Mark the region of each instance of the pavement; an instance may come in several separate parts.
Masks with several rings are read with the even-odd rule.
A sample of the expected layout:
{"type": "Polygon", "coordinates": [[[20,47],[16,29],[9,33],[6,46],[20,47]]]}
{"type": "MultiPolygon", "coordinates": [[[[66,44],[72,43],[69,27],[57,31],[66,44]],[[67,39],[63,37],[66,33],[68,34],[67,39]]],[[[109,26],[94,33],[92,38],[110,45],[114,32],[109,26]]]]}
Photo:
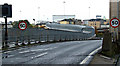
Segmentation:
{"type": "Polygon", "coordinates": [[[96,54],[90,63],[91,64],[110,64],[108,65],[112,64],[110,65],[114,64],[114,59],[104,56],[100,54],[96,54]]]}
{"type": "MultiPolygon", "coordinates": [[[[38,45],[30,47],[20,48],[15,50],[3,52],[2,57],[2,63],[5,64],[81,64],[81,62],[83,62],[87,56],[88,57],[89,57],[90,60],[92,56],[93,57],[94,56],[90,53],[93,51],[98,48],[102,45],[102,40],[87,40],[85,41],[72,41],[66,42],[54,43],[42,45],[38,45]]],[[[88,61],[85,61],[84,64],[89,63],[88,61]]]]}
{"type": "Polygon", "coordinates": [[[96,66],[94,65],[98,66],[102,66],[100,65],[105,66],[120,66],[120,57],[119,55],[118,59],[114,59],[109,57],[107,57],[98,53],[96,54],[95,55],[93,59],[92,59],[89,65],[90,66],[96,66]]]}

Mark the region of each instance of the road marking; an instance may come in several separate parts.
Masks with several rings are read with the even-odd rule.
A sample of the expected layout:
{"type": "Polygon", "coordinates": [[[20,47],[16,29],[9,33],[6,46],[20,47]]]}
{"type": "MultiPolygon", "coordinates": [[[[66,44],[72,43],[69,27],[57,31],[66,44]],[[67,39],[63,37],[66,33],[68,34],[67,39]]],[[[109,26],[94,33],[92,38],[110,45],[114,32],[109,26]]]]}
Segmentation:
{"type": "Polygon", "coordinates": [[[15,55],[8,55],[8,57],[13,57],[15,55]]]}
{"type": "Polygon", "coordinates": [[[111,58],[101,55],[99,56],[102,57],[106,59],[109,59],[110,61],[111,58]]]}
{"type": "Polygon", "coordinates": [[[30,57],[32,58],[35,58],[43,56],[49,53],[46,52],[44,53],[43,53],[34,57],[30,57]]]}
{"type": "Polygon", "coordinates": [[[6,51],[8,52],[3,52],[5,53],[9,53],[13,51],[6,51]]]}
{"type": "Polygon", "coordinates": [[[28,50],[26,51],[18,52],[21,53],[26,53],[31,51],[28,50]]]}
{"type": "Polygon", "coordinates": [[[102,49],[102,46],[98,48],[90,53],[81,63],[78,64],[84,64],[89,60],[92,55],[96,53],[101,49],[102,49]]]}
{"type": "Polygon", "coordinates": [[[40,51],[45,50],[43,51],[47,50],[51,50],[56,48],[58,47],[54,47],[52,48],[42,49],[30,50],[19,52],[20,53],[24,53],[31,52],[32,50],[32,52],[36,51],[40,51]]]}
{"type": "Polygon", "coordinates": [[[52,48],[42,49],[30,50],[31,51],[38,51],[47,50],[51,50],[56,48],[58,47],[54,47],[52,48]]]}

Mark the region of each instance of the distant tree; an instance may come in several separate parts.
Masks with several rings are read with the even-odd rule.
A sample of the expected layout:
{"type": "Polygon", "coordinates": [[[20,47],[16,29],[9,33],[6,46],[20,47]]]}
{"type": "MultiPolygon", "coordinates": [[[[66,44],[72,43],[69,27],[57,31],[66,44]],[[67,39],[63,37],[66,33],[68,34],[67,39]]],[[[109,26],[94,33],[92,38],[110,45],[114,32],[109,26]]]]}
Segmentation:
{"type": "Polygon", "coordinates": [[[15,21],[12,23],[13,27],[14,28],[18,28],[19,21],[15,21]]]}

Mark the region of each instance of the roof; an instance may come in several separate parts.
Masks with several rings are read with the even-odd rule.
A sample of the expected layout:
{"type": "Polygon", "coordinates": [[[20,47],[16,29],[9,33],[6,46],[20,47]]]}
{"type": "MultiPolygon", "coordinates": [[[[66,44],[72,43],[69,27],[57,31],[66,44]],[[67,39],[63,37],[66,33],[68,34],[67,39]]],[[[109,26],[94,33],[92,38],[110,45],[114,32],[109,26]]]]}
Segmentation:
{"type": "Polygon", "coordinates": [[[88,21],[101,21],[102,20],[106,22],[106,20],[100,19],[91,19],[88,21]]]}

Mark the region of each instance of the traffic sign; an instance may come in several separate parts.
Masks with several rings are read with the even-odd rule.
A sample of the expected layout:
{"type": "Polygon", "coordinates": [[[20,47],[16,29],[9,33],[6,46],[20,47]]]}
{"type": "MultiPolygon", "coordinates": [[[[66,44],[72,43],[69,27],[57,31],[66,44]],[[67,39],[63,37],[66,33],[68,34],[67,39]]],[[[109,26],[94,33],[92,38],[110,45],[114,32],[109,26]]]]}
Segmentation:
{"type": "Polygon", "coordinates": [[[116,28],[120,25],[120,22],[118,18],[114,18],[110,20],[110,25],[111,27],[116,28]]]}
{"type": "Polygon", "coordinates": [[[21,21],[21,23],[20,21],[18,26],[20,30],[25,30],[27,27],[27,23],[25,21],[21,21]]]}

